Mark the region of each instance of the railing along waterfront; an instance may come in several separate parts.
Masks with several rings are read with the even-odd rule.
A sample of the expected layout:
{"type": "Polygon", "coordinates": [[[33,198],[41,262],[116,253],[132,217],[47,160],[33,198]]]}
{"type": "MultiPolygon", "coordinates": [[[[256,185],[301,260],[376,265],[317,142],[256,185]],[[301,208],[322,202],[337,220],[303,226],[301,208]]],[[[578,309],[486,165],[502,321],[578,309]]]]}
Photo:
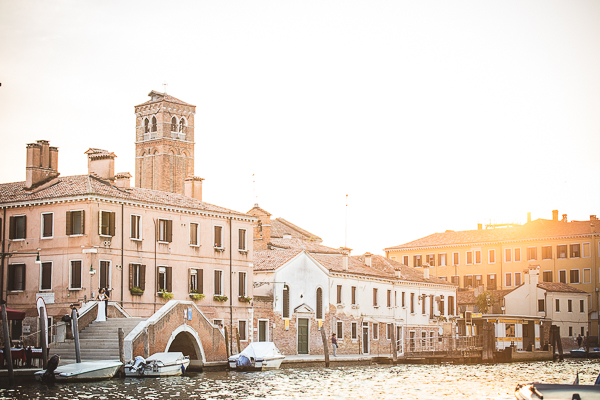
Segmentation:
{"type": "MultiPolygon", "coordinates": [[[[423,355],[437,353],[446,353],[450,354],[460,352],[483,350],[483,339],[481,335],[477,336],[447,336],[412,338],[405,338],[397,341],[397,350],[399,354],[412,355],[418,354],[423,355]]],[[[391,354],[391,345],[390,352],[391,354]]]]}

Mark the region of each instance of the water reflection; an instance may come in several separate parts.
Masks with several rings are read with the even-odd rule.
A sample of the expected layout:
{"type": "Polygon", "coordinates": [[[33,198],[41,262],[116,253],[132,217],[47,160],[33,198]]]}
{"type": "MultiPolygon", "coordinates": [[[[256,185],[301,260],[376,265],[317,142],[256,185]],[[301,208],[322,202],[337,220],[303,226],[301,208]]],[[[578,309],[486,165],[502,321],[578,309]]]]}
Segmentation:
{"type": "Polygon", "coordinates": [[[561,363],[548,362],[486,365],[420,365],[343,367],[327,369],[286,369],[259,373],[221,372],[190,373],[185,376],[156,379],[131,379],[63,385],[47,387],[36,382],[10,389],[0,390],[0,399],[18,398],[23,399],[222,399],[374,399],[418,398],[423,399],[514,399],[513,391],[517,383],[523,382],[542,381],[556,383],[571,383],[579,371],[581,384],[592,384],[600,371],[600,363],[588,360],[568,360],[561,363]]]}

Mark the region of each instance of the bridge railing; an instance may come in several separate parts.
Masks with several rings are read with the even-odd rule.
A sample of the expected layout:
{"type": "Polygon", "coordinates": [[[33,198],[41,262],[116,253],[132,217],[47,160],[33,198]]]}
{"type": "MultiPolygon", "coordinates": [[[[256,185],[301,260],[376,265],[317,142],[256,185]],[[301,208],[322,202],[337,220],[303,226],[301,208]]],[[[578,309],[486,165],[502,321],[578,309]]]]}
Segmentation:
{"type": "Polygon", "coordinates": [[[482,336],[449,336],[404,338],[397,341],[398,351],[410,354],[421,353],[448,352],[480,350],[482,349],[483,343],[482,336]]]}

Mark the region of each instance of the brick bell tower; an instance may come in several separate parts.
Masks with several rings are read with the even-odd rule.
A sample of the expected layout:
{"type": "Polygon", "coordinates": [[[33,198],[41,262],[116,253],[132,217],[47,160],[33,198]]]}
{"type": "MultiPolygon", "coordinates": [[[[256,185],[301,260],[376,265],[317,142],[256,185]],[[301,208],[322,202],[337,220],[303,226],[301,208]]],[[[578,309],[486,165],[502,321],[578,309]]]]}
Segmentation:
{"type": "Polygon", "coordinates": [[[148,94],[151,99],[135,107],[136,121],[136,145],[135,186],[138,187],[176,193],[185,194],[185,179],[194,174],[194,126],[195,106],[184,102],[165,93],[152,91],[148,94]]]}

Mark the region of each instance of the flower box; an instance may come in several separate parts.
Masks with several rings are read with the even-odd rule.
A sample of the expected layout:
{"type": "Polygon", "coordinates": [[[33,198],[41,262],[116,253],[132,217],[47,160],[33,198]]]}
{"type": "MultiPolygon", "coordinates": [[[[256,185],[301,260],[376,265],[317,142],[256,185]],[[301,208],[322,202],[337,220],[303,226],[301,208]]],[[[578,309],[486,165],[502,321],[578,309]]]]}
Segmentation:
{"type": "Polygon", "coordinates": [[[224,302],[228,300],[228,297],[226,296],[218,295],[214,295],[213,298],[216,301],[220,302],[224,302]]]}

